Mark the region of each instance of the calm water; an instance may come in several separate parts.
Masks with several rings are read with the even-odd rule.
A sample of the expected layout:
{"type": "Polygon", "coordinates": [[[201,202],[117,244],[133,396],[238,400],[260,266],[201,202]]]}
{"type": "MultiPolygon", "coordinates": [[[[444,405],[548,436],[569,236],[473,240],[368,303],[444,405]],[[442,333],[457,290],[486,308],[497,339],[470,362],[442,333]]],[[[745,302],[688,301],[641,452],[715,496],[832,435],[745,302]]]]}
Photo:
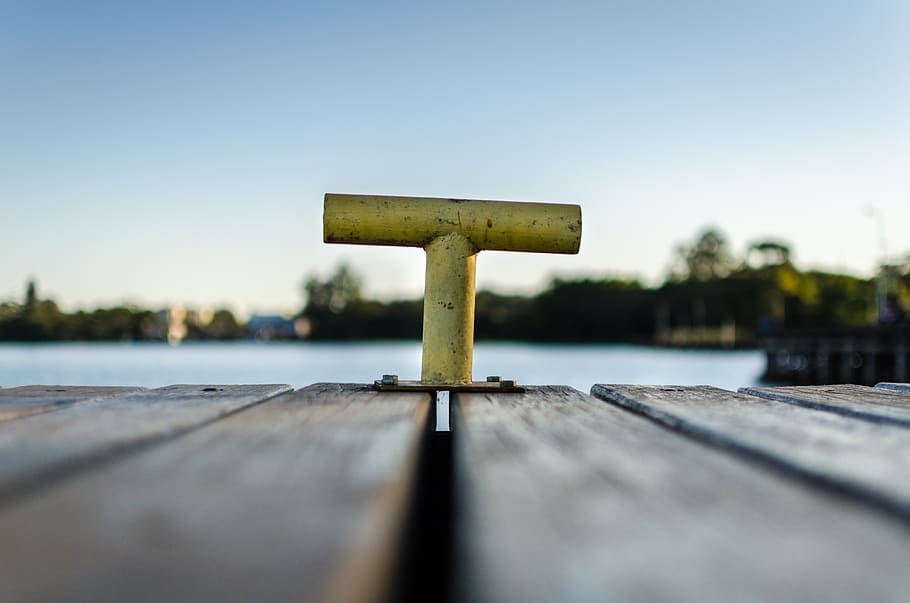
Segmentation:
{"type": "MultiPolygon", "coordinates": [[[[385,373],[396,373],[403,379],[419,379],[421,350],[419,342],[341,343],[241,343],[188,343],[177,347],[156,343],[110,343],[0,344],[0,385],[7,387],[29,384],[102,385],[132,385],[155,387],[178,383],[232,384],[239,383],[288,383],[298,388],[319,381],[370,382],[385,373]]],[[[764,366],[763,354],[756,351],[725,352],[668,350],[619,345],[537,345],[514,343],[478,343],[475,347],[474,375],[477,380],[493,373],[518,380],[521,384],[566,384],[587,392],[594,383],[622,383],[690,385],[705,384],[731,389],[756,384],[764,366]]]]}

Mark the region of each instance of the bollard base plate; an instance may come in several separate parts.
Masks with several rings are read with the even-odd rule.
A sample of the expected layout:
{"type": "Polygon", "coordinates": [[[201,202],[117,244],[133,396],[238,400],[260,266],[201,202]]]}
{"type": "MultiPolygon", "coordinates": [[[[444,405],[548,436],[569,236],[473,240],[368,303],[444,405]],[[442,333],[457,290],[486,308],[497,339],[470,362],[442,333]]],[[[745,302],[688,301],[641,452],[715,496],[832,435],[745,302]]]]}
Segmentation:
{"type": "Polygon", "coordinates": [[[380,391],[415,391],[432,392],[441,391],[483,393],[523,393],[527,390],[511,380],[491,381],[476,381],[468,383],[445,384],[433,383],[426,383],[419,381],[406,381],[402,380],[395,383],[385,383],[381,380],[376,380],[373,387],[380,391]]]}

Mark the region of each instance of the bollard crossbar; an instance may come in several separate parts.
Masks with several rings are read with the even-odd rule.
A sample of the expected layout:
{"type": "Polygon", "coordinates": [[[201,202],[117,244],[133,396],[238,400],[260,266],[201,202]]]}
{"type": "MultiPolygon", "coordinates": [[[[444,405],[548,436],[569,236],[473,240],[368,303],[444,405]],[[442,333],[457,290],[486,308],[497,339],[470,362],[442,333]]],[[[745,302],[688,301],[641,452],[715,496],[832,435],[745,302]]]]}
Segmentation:
{"type": "Polygon", "coordinates": [[[472,384],[472,368],[476,254],[482,250],[491,250],[570,254],[578,253],[581,236],[581,208],[577,205],[474,200],[336,194],[327,193],[324,202],[324,242],[333,243],[423,247],[427,255],[424,296],[422,386],[472,384]]]}

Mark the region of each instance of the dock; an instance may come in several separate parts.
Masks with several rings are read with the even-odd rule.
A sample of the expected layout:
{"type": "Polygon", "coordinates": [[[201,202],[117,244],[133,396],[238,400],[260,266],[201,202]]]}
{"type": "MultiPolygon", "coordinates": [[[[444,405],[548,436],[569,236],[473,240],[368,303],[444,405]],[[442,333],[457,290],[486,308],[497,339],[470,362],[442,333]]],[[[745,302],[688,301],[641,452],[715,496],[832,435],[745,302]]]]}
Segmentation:
{"type": "Polygon", "coordinates": [[[765,334],[761,340],[761,346],[766,356],[766,370],[762,378],[767,382],[796,385],[849,383],[867,385],[890,381],[904,382],[910,380],[910,325],[890,325],[886,326],[824,328],[777,331],[765,334]]]}
{"type": "Polygon", "coordinates": [[[706,387],[593,384],[588,394],[562,385],[528,386],[500,374],[472,380],[476,257],[485,250],[571,254],[579,251],[582,223],[579,205],[327,193],[324,198],[324,240],[328,243],[422,247],[426,252],[422,367],[419,382],[387,374],[369,384],[319,383],[297,390],[287,385],[174,385],[162,388],[31,386],[0,390],[0,601],[257,601],[502,603],[636,601],[907,601],[910,582],[910,385],[899,384],[745,388],[738,392],[706,387]]]}
{"type": "Polygon", "coordinates": [[[906,601],[910,581],[910,384],[746,388],[739,392],[703,387],[596,384],[586,393],[562,386],[525,386],[523,393],[451,392],[447,400],[433,391],[380,391],[372,384],[319,383],[297,390],[285,385],[177,385],[160,388],[32,386],[0,390],[0,601],[563,601],[906,601]]]}

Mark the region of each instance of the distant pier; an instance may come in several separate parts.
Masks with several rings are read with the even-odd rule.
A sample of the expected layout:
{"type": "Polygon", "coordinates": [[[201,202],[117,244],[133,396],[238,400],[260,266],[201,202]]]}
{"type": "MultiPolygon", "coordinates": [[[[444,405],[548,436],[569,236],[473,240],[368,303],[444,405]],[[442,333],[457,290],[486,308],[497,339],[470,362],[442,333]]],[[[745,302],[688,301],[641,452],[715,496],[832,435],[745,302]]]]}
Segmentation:
{"type": "Polygon", "coordinates": [[[907,381],[910,376],[910,325],[893,326],[813,329],[782,331],[767,334],[762,338],[761,345],[766,355],[766,370],[762,378],[767,382],[787,384],[824,384],[847,383],[869,385],[884,381],[907,381]]]}

